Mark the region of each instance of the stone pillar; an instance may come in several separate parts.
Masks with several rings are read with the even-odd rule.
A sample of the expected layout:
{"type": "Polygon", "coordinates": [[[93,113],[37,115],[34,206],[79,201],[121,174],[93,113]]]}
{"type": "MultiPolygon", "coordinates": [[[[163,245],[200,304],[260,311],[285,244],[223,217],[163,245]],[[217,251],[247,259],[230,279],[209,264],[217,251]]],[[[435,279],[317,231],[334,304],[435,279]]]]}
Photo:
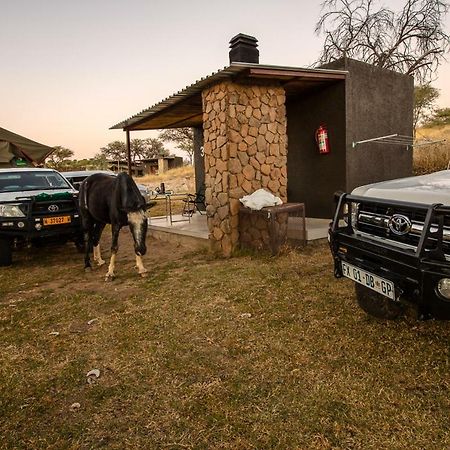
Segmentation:
{"type": "Polygon", "coordinates": [[[243,85],[227,81],[206,89],[202,94],[203,104],[203,113],[206,199],[210,243],[213,249],[228,257],[239,243],[239,218],[240,198],[257,190],[263,188],[278,196],[285,202],[287,201],[287,145],[285,95],[284,88],[276,86],[243,85]]]}

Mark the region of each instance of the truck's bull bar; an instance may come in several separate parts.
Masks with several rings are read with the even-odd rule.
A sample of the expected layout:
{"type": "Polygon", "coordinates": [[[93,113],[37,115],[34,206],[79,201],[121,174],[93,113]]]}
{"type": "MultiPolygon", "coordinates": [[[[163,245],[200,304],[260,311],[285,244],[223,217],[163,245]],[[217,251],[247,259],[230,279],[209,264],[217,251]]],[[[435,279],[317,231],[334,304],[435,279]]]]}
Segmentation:
{"type": "Polygon", "coordinates": [[[73,207],[58,214],[67,215],[71,217],[70,223],[62,225],[54,226],[52,228],[36,230],[35,225],[37,222],[41,223],[41,220],[44,215],[51,217],[57,215],[57,213],[53,213],[33,215],[33,207],[36,202],[36,198],[32,196],[26,197],[19,197],[13,200],[1,201],[1,204],[19,204],[26,207],[22,209],[25,217],[0,217],[0,237],[10,238],[11,239],[17,238],[24,240],[60,235],[81,235],[81,225],[78,204],[76,196],[72,196],[73,207]],[[18,226],[20,222],[23,226],[18,226]]]}
{"type": "Polygon", "coordinates": [[[439,204],[428,205],[358,196],[344,193],[336,196],[337,204],[333,220],[330,225],[329,234],[329,242],[334,261],[334,273],[337,278],[342,277],[341,260],[356,265],[368,271],[393,281],[396,287],[396,300],[406,300],[418,304],[420,315],[431,315],[437,318],[450,319],[450,301],[445,299],[436,292],[436,284],[442,278],[450,277],[450,263],[446,257],[443,244],[445,216],[450,219],[450,207],[439,204]],[[416,246],[400,246],[389,240],[368,236],[353,228],[352,221],[352,204],[359,204],[411,210],[422,213],[425,218],[423,225],[423,231],[416,246]],[[341,224],[344,219],[345,225],[341,224]]]}

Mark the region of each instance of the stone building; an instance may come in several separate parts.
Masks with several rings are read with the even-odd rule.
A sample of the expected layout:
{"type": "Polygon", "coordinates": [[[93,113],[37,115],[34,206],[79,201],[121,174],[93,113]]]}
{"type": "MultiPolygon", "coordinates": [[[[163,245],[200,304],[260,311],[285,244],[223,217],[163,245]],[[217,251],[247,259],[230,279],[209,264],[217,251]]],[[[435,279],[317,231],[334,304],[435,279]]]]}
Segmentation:
{"type": "Polygon", "coordinates": [[[354,147],[355,142],[388,135],[412,136],[413,81],[411,77],[378,68],[353,60],[343,59],[317,69],[260,65],[256,38],[240,34],[231,39],[230,66],[200,80],[150,108],[111,127],[126,130],[128,140],[130,131],[137,130],[182,127],[192,127],[194,131],[196,184],[198,189],[204,183],[206,190],[207,217],[211,247],[228,256],[239,243],[239,198],[262,187],[278,196],[285,202],[305,202],[308,217],[327,218],[331,217],[333,193],[337,190],[350,190],[360,184],[409,175],[412,169],[412,152],[407,145],[381,145],[376,141],[354,147]],[[314,134],[320,125],[327,126],[331,152],[325,155],[319,153],[314,134]]]}

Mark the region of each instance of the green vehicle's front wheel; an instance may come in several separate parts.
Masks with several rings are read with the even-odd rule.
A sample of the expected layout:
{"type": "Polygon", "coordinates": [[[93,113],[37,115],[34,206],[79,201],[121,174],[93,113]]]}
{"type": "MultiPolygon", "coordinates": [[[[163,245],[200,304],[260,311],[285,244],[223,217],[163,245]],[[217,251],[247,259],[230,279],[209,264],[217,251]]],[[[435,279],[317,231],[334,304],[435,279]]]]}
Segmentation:
{"type": "Polygon", "coordinates": [[[368,314],[379,319],[394,320],[403,314],[404,310],[403,305],[358,283],[355,283],[355,289],[358,305],[368,314]]]}
{"type": "Polygon", "coordinates": [[[10,239],[4,238],[0,238],[0,266],[10,266],[12,263],[12,242],[10,239]]]}
{"type": "Polygon", "coordinates": [[[79,253],[84,253],[85,251],[85,243],[84,238],[81,234],[81,236],[77,236],[74,240],[74,243],[76,248],[79,253]]]}

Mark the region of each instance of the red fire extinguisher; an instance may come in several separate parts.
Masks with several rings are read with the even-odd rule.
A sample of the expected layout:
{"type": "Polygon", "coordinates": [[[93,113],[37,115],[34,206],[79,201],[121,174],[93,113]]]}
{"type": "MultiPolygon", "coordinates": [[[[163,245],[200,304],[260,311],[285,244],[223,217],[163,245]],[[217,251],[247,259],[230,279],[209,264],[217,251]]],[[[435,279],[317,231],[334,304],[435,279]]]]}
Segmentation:
{"type": "Polygon", "coordinates": [[[320,125],[315,134],[316,141],[319,151],[320,154],[328,154],[330,153],[330,149],[327,129],[324,125],[320,125]]]}

